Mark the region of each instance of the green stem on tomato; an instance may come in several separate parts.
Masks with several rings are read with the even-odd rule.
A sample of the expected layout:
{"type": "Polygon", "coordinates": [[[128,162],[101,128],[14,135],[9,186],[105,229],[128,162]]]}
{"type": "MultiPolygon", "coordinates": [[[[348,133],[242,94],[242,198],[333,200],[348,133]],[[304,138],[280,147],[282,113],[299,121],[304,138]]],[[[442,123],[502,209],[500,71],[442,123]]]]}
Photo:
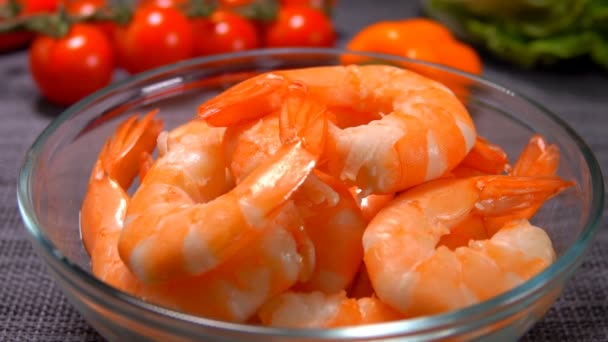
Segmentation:
{"type": "Polygon", "coordinates": [[[278,1],[274,0],[255,0],[250,4],[234,8],[233,11],[242,16],[248,19],[256,21],[269,22],[275,20],[277,16],[279,7],[278,1]]]}
{"type": "MultiPolygon", "coordinates": [[[[24,30],[38,33],[57,38],[62,37],[68,33],[70,27],[76,23],[102,21],[111,21],[121,25],[127,24],[132,19],[134,5],[132,0],[125,0],[117,1],[114,5],[100,9],[87,16],[74,16],[67,13],[64,5],[60,4],[58,10],[54,13],[43,13],[19,16],[20,6],[16,0],[9,0],[6,5],[0,7],[0,34],[10,32],[24,30]]],[[[230,10],[250,20],[259,21],[270,21],[275,20],[278,12],[278,0],[256,0],[249,4],[233,8],[230,10]]],[[[217,0],[188,0],[186,7],[181,9],[189,17],[209,17],[219,6],[217,0]]]]}
{"type": "Polygon", "coordinates": [[[203,18],[208,17],[218,8],[217,1],[196,0],[190,0],[181,10],[190,18],[203,18]]]}
{"type": "Polygon", "coordinates": [[[22,7],[22,5],[15,0],[9,0],[4,4],[0,6],[0,19],[5,20],[3,19],[8,19],[13,18],[17,16],[21,13],[22,7]]]}
{"type": "Polygon", "coordinates": [[[85,22],[108,21],[116,22],[121,25],[128,23],[131,19],[132,15],[132,10],[125,5],[118,5],[106,8],[96,11],[89,15],[81,16],[73,16],[66,12],[64,5],[60,4],[58,10],[54,13],[42,13],[19,17],[15,17],[11,19],[0,22],[0,34],[10,32],[24,30],[38,33],[57,38],[62,37],[68,33],[69,29],[73,24],[85,22]]]}

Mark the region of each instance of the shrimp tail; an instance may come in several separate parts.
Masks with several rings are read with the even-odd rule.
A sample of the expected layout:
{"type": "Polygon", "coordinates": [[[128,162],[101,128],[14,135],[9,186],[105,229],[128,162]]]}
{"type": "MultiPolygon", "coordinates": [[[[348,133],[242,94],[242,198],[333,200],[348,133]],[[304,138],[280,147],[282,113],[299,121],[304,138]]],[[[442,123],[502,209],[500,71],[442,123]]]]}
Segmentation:
{"type": "Polygon", "coordinates": [[[154,163],[154,159],[152,155],[149,153],[145,152],[140,155],[139,176],[139,180],[143,180],[150,169],[154,163]]]}
{"type": "Polygon", "coordinates": [[[472,148],[459,165],[476,170],[484,174],[500,174],[509,171],[510,167],[508,163],[508,158],[506,152],[499,146],[490,142],[483,138],[478,136],[472,148]]]}
{"type": "Polygon", "coordinates": [[[549,145],[541,135],[537,134],[531,137],[527,145],[516,162],[511,173],[516,176],[546,176],[555,174],[559,165],[560,159],[560,155],[558,147],[553,144],[549,145]]]}
{"type": "Polygon", "coordinates": [[[301,140],[306,148],[313,153],[320,155],[324,146],[328,128],[328,116],[326,108],[324,105],[308,96],[305,85],[295,82],[289,85],[287,89],[287,96],[279,118],[280,138],[282,143],[286,144],[296,140],[301,140]]]}
{"type": "MultiPolygon", "coordinates": [[[[560,154],[558,147],[552,144],[550,146],[541,135],[535,134],[531,138],[516,162],[514,166],[509,173],[514,176],[554,176],[559,166],[560,154]]],[[[492,236],[501,229],[504,225],[510,221],[521,219],[530,219],[543,205],[543,201],[539,201],[523,210],[514,211],[508,215],[496,217],[489,217],[484,220],[487,233],[492,236]]]]}
{"type": "Polygon", "coordinates": [[[480,192],[478,201],[475,207],[476,211],[487,217],[504,215],[515,210],[519,210],[531,208],[535,208],[546,201],[570,186],[575,184],[571,181],[566,181],[556,176],[538,177],[493,176],[480,177],[476,182],[476,186],[480,192]]]}
{"type": "Polygon", "coordinates": [[[119,125],[115,133],[107,142],[100,154],[93,176],[95,176],[96,171],[102,171],[108,174],[110,178],[115,179],[122,188],[127,188],[139,171],[140,161],[142,153],[146,152],[150,153],[156,146],[156,139],[162,129],[163,125],[162,121],[153,118],[159,110],[153,110],[140,119],[136,116],[131,117],[119,125]]]}
{"type": "Polygon", "coordinates": [[[280,106],[280,99],[285,82],[283,77],[272,73],[255,77],[237,84],[223,92],[221,96],[215,97],[205,102],[198,107],[198,117],[205,120],[209,124],[213,126],[224,127],[229,127],[244,123],[261,117],[271,112],[273,108],[280,106]],[[242,101],[245,97],[248,101],[242,101]]]}

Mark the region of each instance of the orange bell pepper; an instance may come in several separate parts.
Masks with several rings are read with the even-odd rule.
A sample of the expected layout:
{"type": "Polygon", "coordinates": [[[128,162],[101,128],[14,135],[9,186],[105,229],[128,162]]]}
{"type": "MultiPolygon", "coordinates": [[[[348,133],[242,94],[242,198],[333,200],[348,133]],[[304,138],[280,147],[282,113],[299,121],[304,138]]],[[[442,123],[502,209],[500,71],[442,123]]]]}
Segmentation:
{"type": "MultiPolygon", "coordinates": [[[[371,52],[396,55],[409,58],[443,65],[477,75],[481,74],[482,68],[481,60],[473,48],[457,40],[447,28],[435,21],[423,18],[414,18],[398,21],[382,21],[366,27],[354,36],[346,46],[347,50],[371,52]]],[[[459,95],[466,97],[467,91],[462,87],[468,84],[464,78],[452,73],[435,68],[418,64],[402,63],[401,66],[411,69],[443,83],[459,95]]],[[[367,58],[359,56],[344,54],[341,59],[343,64],[353,64],[365,62],[367,58]]]]}

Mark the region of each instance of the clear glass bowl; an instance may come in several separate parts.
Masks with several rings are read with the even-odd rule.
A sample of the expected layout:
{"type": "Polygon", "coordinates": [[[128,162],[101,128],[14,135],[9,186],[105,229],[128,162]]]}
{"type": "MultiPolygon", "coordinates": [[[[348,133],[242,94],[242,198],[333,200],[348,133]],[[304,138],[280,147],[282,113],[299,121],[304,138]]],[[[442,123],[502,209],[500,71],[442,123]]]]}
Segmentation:
{"type": "Polygon", "coordinates": [[[126,116],[160,107],[160,116],[170,128],[195,116],[197,105],[236,82],[261,71],[319,65],[340,64],[345,52],[331,49],[279,49],[216,56],[187,61],[138,75],[93,94],[70,108],[50,124],[35,142],[25,157],[18,184],[18,202],[32,243],[71,302],[100,333],[110,340],[300,341],[305,340],[401,340],[408,338],[419,340],[467,340],[478,338],[497,340],[513,340],[522,335],[542,317],[560,294],[566,282],[580,264],[600,221],[604,193],[601,173],[596,159],[580,137],[563,121],[540,105],[503,87],[463,73],[426,63],[375,54],[356,54],[358,58],[410,67],[444,81],[462,97],[471,113],[481,135],[503,146],[512,157],[519,153],[533,133],[538,132],[560,147],[562,156],[559,173],[562,177],[576,181],[577,185],[546,204],[533,220],[535,224],[546,227],[559,256],[554,264],[519,287],[483,303],[445,314],[382,324],[348,328],[320,330],[277,329],[221,322],[187,315],[149,304],[116,290],[93,277],[89,269],[89,259],[81,243],[79,232],[79,211],[93,164],[105,139],[126,116]]]}

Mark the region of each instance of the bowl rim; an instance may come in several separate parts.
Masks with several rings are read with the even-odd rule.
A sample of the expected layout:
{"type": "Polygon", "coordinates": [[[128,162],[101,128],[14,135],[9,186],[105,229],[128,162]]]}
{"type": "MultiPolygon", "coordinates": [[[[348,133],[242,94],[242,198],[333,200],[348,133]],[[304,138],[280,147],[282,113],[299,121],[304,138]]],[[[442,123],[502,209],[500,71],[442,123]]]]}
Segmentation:
{"type": "MultiPolygon", "coordinates": [[[[374,337],[388,337],[398,334],[413,334],[457,325],[469,320],[483,318],[487,320],[523,300],[543,288],[554,279],[566,273],[582,259],[600,225],[604,204],[604,184],[600,166],[594,154],[581,137],[561,118],[531,98],[479,76],[438,64],[386,54],[354,51],[336,48],[274,48],[243,51],[189,59],[140,73],[114,83],[88,96],[69,107],[51,122],[34,141],[26,153],[19,173],[17,187],[17,200],[20,212],[31,240],[37,251],[47,258],[51,258],[61,269],[102,294],[116,299],[121,303],[158,315],[163,319],[174,319],[199,326],[247,334],[270,336],[292,336],[325,338],[374,337]],[[39,158],[38,152],[42,149],[50,136],[69,119],[94,102],[123,87],[142,81],[162,76],[181,69],[214,62],[253,57],[278,57],[295,54],[308,55],[325,55],[329,57],[338,57],[345,54],[371,58],[389,62],[424,65],[459,75],[513,97],[519,98],[539,111],[564,130],[577,146],[589,169],[592,195],[583,229],[574,243],[552,264],[540,273],[522,284],[494,298],[458,310],[436,315],[361,326],[326,329],[307,329],[275,328],[219,321],[186,314],[142,301],[136,297],[111,287],[65,257],[44,232],[36,217],[30,194],[33,167],[39,158]]],[[[130,317],[136,320],[148,320],[143,317],[130,317]]]]}

